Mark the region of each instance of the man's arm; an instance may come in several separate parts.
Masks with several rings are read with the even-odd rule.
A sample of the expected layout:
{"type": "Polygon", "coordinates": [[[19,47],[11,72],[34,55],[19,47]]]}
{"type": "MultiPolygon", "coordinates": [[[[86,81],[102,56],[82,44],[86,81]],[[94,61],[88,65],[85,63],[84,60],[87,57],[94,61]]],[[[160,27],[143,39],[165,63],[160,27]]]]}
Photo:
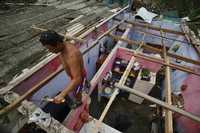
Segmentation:
{"type": "Polygon", "coordinates": [[[68,93],[72,91],[81,83],[82,79],[82,70],[81,66],[83,65],[80,64],[81,62],[78,55],[74,54],[76,55],[74,55],[71,57],[70,58],[68,61],[69,64],[68,64],[70,71],[71,75],[73,78],[67,86],[59,95],[54,98],[56,104],[57,103],[61,103],[61,102],[68,93]]]}

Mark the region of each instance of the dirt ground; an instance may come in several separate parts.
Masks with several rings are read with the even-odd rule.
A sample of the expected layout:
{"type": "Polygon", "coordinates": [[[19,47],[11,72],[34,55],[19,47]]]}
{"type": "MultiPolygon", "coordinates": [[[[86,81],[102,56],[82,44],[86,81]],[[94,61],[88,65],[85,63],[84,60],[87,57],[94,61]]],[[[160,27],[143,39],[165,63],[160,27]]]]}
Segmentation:
{"type": "MultiPolygon", "coordinates": [[[[125,133],[138,133],[138,132],[142,133],[146,133],[150,132],[150,126],[151,122],[153,119],[154,109],[150,108],[149,105],[153,104],[149,102],[144,100],[144,101],[141,105],[132,102],[127,99],[128,95],[129,94],[120,94],[115,100],[111,106],[110,110],[109,111],[104,120],[104,124],[105,123],[116,129],[125,133]]],[[[90,114],[94,117],[98,119],[103,111],[108,101],[108,99],[102,99],[100,103],[98,102],[96,96],[97,96],[97,92],[94,92],[92,96],[93,101],[92,102],[90,108],[90,114]]]]}
{"type": "MultiPolygon", "coordinates": [[[[103,122],[120,131],[124,133],[149,133],[150,131],[151,124],[152,120],[155,120],[155,117],[153,116],[155,112],[155,108],[151,108],[148,106],[153,104],[152,103],[145,100],[144,100],[142,104],[137,104],[128,100],[128,98],[129,94],[125,92],[120,92],[112,104],[103,122]]],[[[92,101],[90,105],[90,113],[94,118],[99,119],[101,114],[103,111],[105,107],[108,102],[108,98],[102,98],[101,102],[97,102],[97,90],[94,90],[94,91],[91,96],[92,101]]],[[[157,74],[156,84],[152,89],[149,95],[159,99],[161,98],[161,91],[159,87],[162,83],[163,78],[162,75],[157,74]]]]}

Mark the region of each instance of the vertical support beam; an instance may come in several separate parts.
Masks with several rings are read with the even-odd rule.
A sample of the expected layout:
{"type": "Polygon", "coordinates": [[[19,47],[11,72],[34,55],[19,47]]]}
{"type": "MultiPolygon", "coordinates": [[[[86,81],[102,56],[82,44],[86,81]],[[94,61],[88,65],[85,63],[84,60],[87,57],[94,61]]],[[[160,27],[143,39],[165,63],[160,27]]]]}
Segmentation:
{"type": "MultiPolygon", "coordinates": [[[[170,105],[172,104],[171,99],[171,91],[170,76],[170,70],[169,66],[166,66],[165,69],[165,90],[164,88],[165,94],[165,98],[166,102],[170,105]]],[[[169,110],[165,110],[165,133],[173,133],[173,121],[172,112],[169,110]]],[[[164,32],[160,31],[162,37],[161,39],[161,43],[163,47],[163,55],[165,63],[169,63],[169,56],[168,58],[166,48],[163,41],[163,33],[164,32]]]]}
{"type": "MultiPolygon", "coordinates": [[[[181,56],[180,55],[168,52],[167,51],[167,55],[170,57],[184,61],[190,63],[197,65],[200,65],[200,62],[196,60],[191,59],[187,57],[181,56]]],[[[143,42],[141,41],[136,41],[128,39],[121,38],[120,36],[113,35],[111,34],[107,34],[115,40],[120,40],[126,42],[130,45],[139,45],[139,43],[143,42]]],[[[160,54],[162,51],[162,50],[146,44],[144,43],[142,46],[143,49],[152,51],[160,54]]],[[[159,45],[161,44],[157,44],[155,45],[159,45]]]]}
{"type": "Polygon", "coordinates": [[[120,86],[119,84],[115,84],[115,87],[121,90],[125,91],[130,92],[130,93],[145,99],[162,107],[166,109],[170,110],[186,117],[194,121],[195,122],[196,122],[200,123],[200,117],[195,115],[191,113],[176,107],[172,105],[170,105],[167,103],[157,99],[153,97],[143,93],[137,90],[135,90],[131,88],[124,86],[120,86]]]}
{"type": "MultiPolygon", "coordinates": [[[[165,98],[166,102],[170,105],[172,105],[171,96],[171,91],[170,76],[170,70],[169,66],[166,66],[165,71],[165,98]]],[[[165,110],[165,133],[173,133],[173,123],[172,112],[169,110],[165,110]]],[[[165,59],[166,64],[167,63],[169,63],[169,59],[167,56],[165,59]]]]}
{"type": "Polygon", "coordinates": [[[106,115],[114,100],[118,94],[119,93],[119,89],[115,89],[115,90],[112,94],[111,99],[110,97],[109,101],[103,111],[99,119],[98,121],[97,119],[97,121],[94,128],[92,133],[99,133],[99,130],[104,119],[106,115]]]}

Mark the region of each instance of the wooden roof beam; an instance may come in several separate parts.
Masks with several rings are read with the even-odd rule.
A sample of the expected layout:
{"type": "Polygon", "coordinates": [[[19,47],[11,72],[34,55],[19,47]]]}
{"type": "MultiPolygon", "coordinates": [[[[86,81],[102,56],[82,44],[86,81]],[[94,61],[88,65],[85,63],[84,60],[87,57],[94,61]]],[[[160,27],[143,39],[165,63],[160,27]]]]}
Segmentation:
{"type": "MultiPolygon", "coordinates": [[[[191,63],[196,65],[200,65],[200,62],[186,57],[175,54],[176,53],[167,52],[167,55],[173,58],[176,58],[183,61],[191,63]]],[[[139,32],[146,34],[150,34],[148,32],[138,31],[139,32]]],[[[148,44],[156,45],[160,45],[161,47],[161,44],[151,43],[148,44]]],[[[197,55],[198,53],[200,57],[200,48],[198,52],[197,50],[197,55]]],[[[195,44],[191,43],[189,43],[193,45],[195,44]]],[[[153,45],[152,48],[154,48],[153,45]]]]}
{"type": "MultiPolygon", "coordinates": [[[[165,88],[164,86],[165,90],[164,88],[165,99],[166,103],[169,103],[167,104],[172,105],[171,92],[170,74],[170,68],[169,66],[165,66],[165,82],[164,84],[165,88]]],[[[172,112],[169,110],[165,110],[165,133],[173,133],[173,119],[172,112]]],[[[164,62],[167,64],[169,64],[170,60],[169,62],[169,56],[168,58],[166,48],[163,41],[163,37],[161,40],[162,47],[163,45],[162,53],[164,58],[164,62]]],[[[161,36],[163,36],[163,32],[161,31],[160,30],[161,36]]]]}
{"type": "Polygon", "coordinates": [[[200,117],[195,115],[191,113],[176,107],[172,105],[169,105],[169,104],[157,99],[153,97],[143,93],[137,90],[124,86],[118,85],[120,84],[115,84],[115,87],[121,90],[126,91],[137,96],[144,98],[144,99],[156,104],[164,108],[179,114],[184,116],[196,122],[200,123],[200,117]]]}
{"type": "MultiPolygon", "coordinates": [[[[146,54],[139,53],[135,54],[137,53],[131,53],[131,55],[135,55],[133,56],[146,60],[157,63],[162,65],[171,67],[171,68],[179,70],[185,72],[199,76],[200,76],[200,74],[195,72],[194,70],[193,72],[193,69],[183,66],[172,63],[165,63],[163,59],[160,59],[155,57],[144,55],[146,54]]],[[[135,51],[130,49],[129,49],[125,48],[127,51],[135,51]]]]}
{"type": "MultiPolygon", "coordinates": [[[[131,24],[134,26],[143,27],[149,29],[158,31],[162,30],[163,32],[168,33],[180,35],[184,36],[186,34],[183,32],[177,31],[169,29],[157,27],[158,26],[154,26],[150,24],[141,23],[137,22],[129,21],[130,20],[125,20],[126,23],[131,24]]],[[[119,21],[121,20],[117,18],[116,18],[113,19],[119,21]]]]}
{"type": "MultiPolygon", "coordinates": [[[[200,67],[200,62],[186,57],[178,55],[173,53],[167,52],[167,55],[173,58],[174,58],[190,63],[197,65],[199,65],[200,67]]],[[[128,39],[121,38],[120,36],[113,35],[111,34],[107,34],[110,36],[114,39],[116,40],[120,40],[126,42],[130,45],[138,45],[143,41],[136,41],[128,39]]],[[[162,50],[148,45],[144,43],[142,46],[145,50],[148,50],[159,53],[160,55],[162,52],[162,50]]]]}

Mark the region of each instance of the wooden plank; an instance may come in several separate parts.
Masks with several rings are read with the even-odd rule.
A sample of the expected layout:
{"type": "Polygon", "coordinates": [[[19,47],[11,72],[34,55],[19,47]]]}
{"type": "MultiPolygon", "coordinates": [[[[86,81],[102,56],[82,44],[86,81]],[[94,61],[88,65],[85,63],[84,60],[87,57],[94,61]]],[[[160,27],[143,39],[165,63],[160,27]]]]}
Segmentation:
{"type": "Polygon", "coordinates": [[[123,20],[122,20],[117,24],[115,25],[107,31],[100,36],[99,36],[97,40],[95,40],[89,48],[86,49],[88,50],[86,50],[81,54],[85,54],[86,53],[98,44],[99,40],[103,38],[103,37],[107,35],[115,29],[121,24],[125,21],[123,20]]]}
{"type": "MultiPolygon", "coordinates": [[[[197,65],[200,65],[200,61],[195,60],[182,56],[168,52],[167,51],[167,55],[173,58],[174,58],[190,63],[197,65]]],[[[108,35],[110,36],[114,39],[116,40],[120,40],[126,42],[130,45],[138,45],[143,41],[136,41],[124,38],[122,38],[119,36],[114,35],[110,34],[108,35]]],[[[162,50],[148,45],[144,43],[142,46],[145,50],[148,50],[159,53],[160,55],[162,52],[162,50]]],[[[162,45],[160,44],[155,44],[158,45],[162,45]]]]}
{"type": "MultiPolygon", "coordinates": [[[[119,89],[115,89],[115,90],[112,95],[109,101],[100,117],[100,118],[97,122],[96,126],[95,130],[96,129],[94,132],[94,133],[98,132],[96,130],[98,130],[100,125],[103,121],[103,120],[105,117],[111,105],[118,94],[119,93],[119,89]]],[[[125,82],[134,64],[135,59],[132,55],[132,57],[128,65],[121,78],[120,79],[119,84],[121,85],[125,84],[125,82]]]]}
{"type": "Polygon", "coordinates": [[[48,76],[48,77],[41,81],[36,85],[29,90],[24,94],[17,99],[12,103],[8,105],[2,109],[0,111],[0,116],[2,116],[4,114],[17,107],[22,101],[36,92],[44,85],[55,76],[60,72],[61,72],[62,69],[60,68],[58,69],[54,72],[48,76]]]}
{"type": "Polygon", "coordinates": [[[167,52],[167,55],[173,58],[175,58],[183,61],[197,65],[199,65],[200,67],[200,62],[196,60],[191,59],[187,57],[179,55],[173,53],[167,52]]]}
{"type": "MultiPolygon", "coordinates": [[[[165,90],[164,88],[165,93],[165,97],[166,103],[168,103],[170,105],[172,104],[171,97],[171,85],[170,80],[171,82],[170,77],[170,70],[169,66],[166,66],[165,69],[165,90]]],[[[172,112],[169,110],[165,110],[165,133],[173,133],[173,119],[172,112]]],[[[163,33],[164,32],[160,31],[162,38],[161,37],[161,42],[163,50],[162,53],[163,51],[164,62],[168,64],[169,64],[169,57],[168,59],[166,48],[163,41],[163,33]]]]}
{"type": "MultiPolygon", "coordinates": [[[[137,90],[145,94],[149,94],[149,93],[155,85],[156,79],[156,73],[150,72],[150,81],[141,80],[141,71],[143,70],[140,70],[138,74],[137,78],[134,84],[133,89],[137,90]]],[[[128,99],[133,102],[140,104],[142,104],[142,103],[144,100],[144,98],[139,97],[133,94],[129,94],[129,95],[128,99]]]]}
{"type": "Polygon", "coordinates": [[[165,63],[163,59],[159,59],[154,57],[152,57],[139,53],[138,55],[134,54],[136,55],[133,55],[139,58],[140,58],[153,62],[167,66],[168,66],[175,69],[185,72],[190,73],[195,75],[200,76],[200,74],[195,72],[196,71],[192,71],[194,70],[187,67],[183,67],[183,66],[172,63],[165,63]]]}
{"type": "Polygon", "coordinates": [[[95,127],[93,133],[98,133],[99,131],[99,129],[102,123],[104,118],[105,118],[105,116],[107,113],[111,105],[118,94],[119,93],[119,89],[115,89],[115,90],[112,94],[111,99],[110,97],[109,101],[104,109],[102,114],[101,115],[99,120],[97,120],[96,124],[95,122],[95,127]]]}
{"type": "MultiPolygon", "coordinates": [[[[141,41],[136,41],[124,38],[121,37],[116,35],[109,34],[107,34],[115,40],[120,40],[126,42],[130,45],[140,45],[141,43],[141,41]]],[[[145,43],[141,46],[145,49],[154,51],[158,53],[161,53],[161,50],[148,45],[146,45],[145,43]]]]}
{"type": "Polygon", "coordinates": [[[145,99],[162,107],[171,111],[175,112],[188,118],[199,123],[200,123],[200,117],[195,115],[193,115],[193,114],[178,108],[172,105],[170,105],[164,102],[153,97],[146,94],[140,92],[131,88],[124,86],[120,86],[119,84],[115,84],[115,87],[121,90],[123,90],[136,95],[145,99]]]}
{"type": "MultiPolygon", "coordinates": [[[[165,98],[167,99],[165,99],[168,104],[171,105],[172,105],[171,96],[171,90],[170,75],[170,70],[169,66],[166,66],[165,71],[165,98]]],[[[173,121],[172,112],[168,110],[166,110],[165,113],[165,133],[173,133],[173,121]]],[[[165,62],[169,64],[169,59],[170,58],[166,57],[165,62]]]]}
{"type": "MultiPolygon", "coordinates": [[[[104,110],[99,119],[98,122],[103,122],[104,119],[110,107],[117,95],[118,95],[119,91],[120,90],[116,89],[115,90],[112,95],[110,99],[109,100],[109,101],[104,109],[104,110]]],[[[98,128],[98,127],[97,126],[97,128],[98,128]]]]}
{"type": "MultiPolygon", "coordinates": [[[[135,53],[130,54],[133,55],[136,57],[146,60],[157,63],[163,65],[168,66],[175,69],[185,72],[190,73],[195,75],[200,76],[200,74],[198,73],[197,73],[191,69],[190,68],[179,65],[172,63],[168,63],[170,64],[165,63],[163,59],[160,59],[153,57],[145,55],[146,54],[138,53],[137,54],[135,53]]],[[[125,49],[128,51],[132,51],[132,52],[135,50],[126,49],[127,48],[123,48],[121,49],[125,49]]]]}
{"type": "Polygon", "coordinates": [[[141,43],[140,43],[138,48],[135,50],[137,54],[138,51],[139,53],[139,49],[140,51],[143,45],[144,45],[144,41],[146,34],[144,32],[143,35],[141,43]]]}
{"type": "MultiPolygon", "coordinates": [[[[155,38],[158,37],[156,38],[161,38],[162,36],[148,31],[142,31],[142,29],[135,28],[134,30],[141,33],[145,33],[155,37],[155,38]]],[[[183,41],[176,39],[175,39],[171,37],[162,37],[167,40],[183,43],[186,44],[191,44],[189,42],[183,41]]]]}
{"type": "MultiPolygon", "coordinates": [[[[177,59],[185,61],[193,64],[200,65],[200,61],[195,60],[182,56],[178,55],[174,53],[167,52],[167,55],[173,58],[177,58],[177,59]]],[[[185,32],[185,36],[188,41],[188,43],[188,44],[192,44],[192,45],[195,49],[198,55],[200,56],[200,50],[197,45],[197,44],[194,43],[189,40],[191,40],[185,32]]],[[[167,39],[180,42],[183,43],[187,43],[187,42],[185,42],[178,40],[174,39],[170,39],[166,37],[165,38],[167,39]]],[[[155,34],[153,34],[148,32],[142,31],[137,31],[139,32],[148,34],[153,35],[155,34]]],[[[151,44],[156,45],[160,45],[162,44],[152,43],[148,43],[151,44]]],[[[161,37],[163,36],[155,35],[161,37]]]]}
{"type": "MultiPolygon", "coordinates": [[[[127,20],[125,20],[126,23],[131,24],[134,26],[143,27],[149,29],[158,31],[162,30],[164,32],[173,34],[182,35],[184,36],[186,34],[182,32],[169,29],[157,27],[158,26],[154,26],[150,24],[143,24],[145,23],[142,24],[140,23],[127,20]]],[[[114,19],[119,21],[121,19],[116,18],[114,19]]]]}
{"type": "MultiPolygon", "coordinates": [[[[94,119],[84,124],[79,133],[93,133],[96,127],[97,126],[95,126],[98,121],[97,119],[93,118],[94,119]]],[[[114,128],[104,123],[101,123],[101,128],[99,129],[99,133],[121,133],[121,132],[114,128]]],[[[90,117],[92,117],[91,115],[90,117]]]]}

